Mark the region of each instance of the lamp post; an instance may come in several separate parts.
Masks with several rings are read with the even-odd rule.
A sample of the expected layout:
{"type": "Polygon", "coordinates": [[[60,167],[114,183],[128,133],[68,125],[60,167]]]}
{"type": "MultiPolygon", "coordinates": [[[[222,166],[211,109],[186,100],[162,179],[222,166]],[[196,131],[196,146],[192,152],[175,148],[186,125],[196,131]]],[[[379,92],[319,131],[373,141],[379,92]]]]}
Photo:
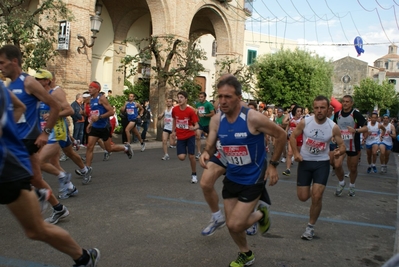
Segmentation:
{"type": "Polygon", "coordinates": [[[79,54],[85,54],[86,50],[82,50],[86,47],[90,48],[94,46],[95,40],[97,38],[96,35],[100,30],[101,24],[103,20],[100,16],[101,14],[102,5],[100,4],[96,4],[96,13],[94,16],[90,16],[91,26],[91,30],[92,34],[91,39],[91,43],[89,44],[87,43],[86,38],[79,34],[77,36],[78,40],[82,43],[82,46],[78,47],[77,50],[79,54]]]}

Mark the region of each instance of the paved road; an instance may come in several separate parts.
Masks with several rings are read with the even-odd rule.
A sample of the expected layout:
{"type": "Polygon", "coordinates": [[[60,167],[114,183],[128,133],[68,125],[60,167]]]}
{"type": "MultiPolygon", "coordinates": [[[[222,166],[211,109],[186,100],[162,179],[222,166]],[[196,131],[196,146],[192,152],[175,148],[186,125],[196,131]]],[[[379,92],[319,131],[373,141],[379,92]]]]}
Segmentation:
{"type": "MultiPolygon", "coordinates": [[[[79,190],[78,196],[62,201],[70,209],[70,216],[58,225],[69,231],[83,247],[97,246],[102,252],[100,266],[107,267],[121,266],[178,267],[228,266],[229,262],[236,258],[237,249],[225,228],[208,237],[202,237],[199,233],[211,217],[199,185],[190,184],[189,161],[180,162],[175,155],[175,150],[171,150],[171,161],[161,161],[162,153],[159,142],[149,142],[145,152],[139,152],[139,145],[135,144],[135,155],[130,161],[124,153],[114,153],[108,162],[103,162],[101,153],[95,154],[93,166],[93,181],[84,187],[75,175],[73,180],[79,190]]],[[[315,228],[316,238],[310,242],[299,239],[308,221],[309,202],[303,203],[298,200],[296,194],[296,163],[289,178],[281,175],[278,185],[268,188],[272,201],[272,227],[266,239],[259,235],[247,238],[256,255],[255,267],[278,266],[283,267],[358,266],[380,266],[398,251],[396,240],[398,207],[397,202],[398,191],[397,154],[393,154],[386,174],[366,174],[364,150],[359,170],[356,198],[349,198],[347,189],[341,198],[332,196],[337,183],[335,177],[330,177],[324,197],[322,214],[315,228]]],[[[51,266],[56,267],[70,266],[74,263],[66,256],[44,244],[28,240],[4,206],[0,206],[0,266],[35,267],[51,266]]],[[[74,164],[69,160],[62,164],[67,171],[73,172],[74,164]]],[[[56,179],[45,174],[46,179],[57,190],[56,179]]],[[[216,186],[220,193],[222,185],[220,178],[216,186]]],[[[280,173],[285,169],[281,164],[278,168],[280,173]]],[[[198,165],[199,177],[203,170],[198,165]]]]}

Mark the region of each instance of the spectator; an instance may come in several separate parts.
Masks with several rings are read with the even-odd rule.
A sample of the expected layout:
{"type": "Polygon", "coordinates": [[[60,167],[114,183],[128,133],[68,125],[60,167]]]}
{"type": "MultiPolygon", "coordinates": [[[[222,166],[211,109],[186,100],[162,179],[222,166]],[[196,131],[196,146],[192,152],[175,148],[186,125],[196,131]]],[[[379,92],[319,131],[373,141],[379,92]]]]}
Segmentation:
{"type": "Polygon", "coordinates": [[[72,110],[73,108],[75,114],[71,115],[73,122],[73,138],[82,144],[83,144],[83,137],[85,120],[84,113],[83,101],[83,97],[80,93],[76,95],[76,100],[71,104],[72,110]]]}
{"type": "Polygon", "coordinates": [[[148,128],[149,125],[152,120],[152,115],[149,103],[149,100],[145,100],[143,106],[144,110],[142,118],[142,125],[143,131],[142,129],[141,137],[144,142],[148,141],[147,139],[146,141],[146,136],[148,128]]]}
{"type": "Polygon", "coordinates": [[[90,113],[90,95],[88,91],[87,91],[82,94],[83,99],[83,103],[84,109],[83,107],[85,120],[84,123],[83,140],[83,144],[86,145],[87,145],[88,138],[88,134],[86,131],[86,129],[89,123],[88,120],[90,113]]]}

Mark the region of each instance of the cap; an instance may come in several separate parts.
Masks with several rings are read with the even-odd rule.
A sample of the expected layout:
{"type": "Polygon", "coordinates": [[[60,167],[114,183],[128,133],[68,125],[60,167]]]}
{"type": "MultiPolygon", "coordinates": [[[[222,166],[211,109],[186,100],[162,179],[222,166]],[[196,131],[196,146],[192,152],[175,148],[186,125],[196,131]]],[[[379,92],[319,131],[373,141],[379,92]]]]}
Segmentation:
{"type": "Polygon", "coordinates": [[[34,76],[37,79],[47,79],[51,80],[53,77],[51,73],[47,70],[43,69],[38,69],[40,70],[37,70],[34,76]]]}
{"type": "Polygon", "coordinates": [[[83,93],[82,97],[87,98],[85,97],[90,97],[90,94],[88,93],[83,93]]]}

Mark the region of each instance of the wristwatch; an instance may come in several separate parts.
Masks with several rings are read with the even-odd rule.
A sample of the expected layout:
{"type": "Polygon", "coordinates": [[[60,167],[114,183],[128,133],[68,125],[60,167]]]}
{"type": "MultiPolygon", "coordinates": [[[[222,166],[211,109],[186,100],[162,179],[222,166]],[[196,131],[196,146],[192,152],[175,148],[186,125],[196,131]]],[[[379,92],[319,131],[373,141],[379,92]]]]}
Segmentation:
{"type": "Polygon", "coordinates": [[[47,127],[43,129],[43,132],[47,133],[45,134],[50,134],[52,130],[50,129],[52,128],[47,128],[47,127]]]}
{"type": "Polygon", "coordinates": [[[270,160],[269,163],[271,165],[275,167],[276,167],[280,164],[279,163],[278,161],[274,161],[270,160]]]}

